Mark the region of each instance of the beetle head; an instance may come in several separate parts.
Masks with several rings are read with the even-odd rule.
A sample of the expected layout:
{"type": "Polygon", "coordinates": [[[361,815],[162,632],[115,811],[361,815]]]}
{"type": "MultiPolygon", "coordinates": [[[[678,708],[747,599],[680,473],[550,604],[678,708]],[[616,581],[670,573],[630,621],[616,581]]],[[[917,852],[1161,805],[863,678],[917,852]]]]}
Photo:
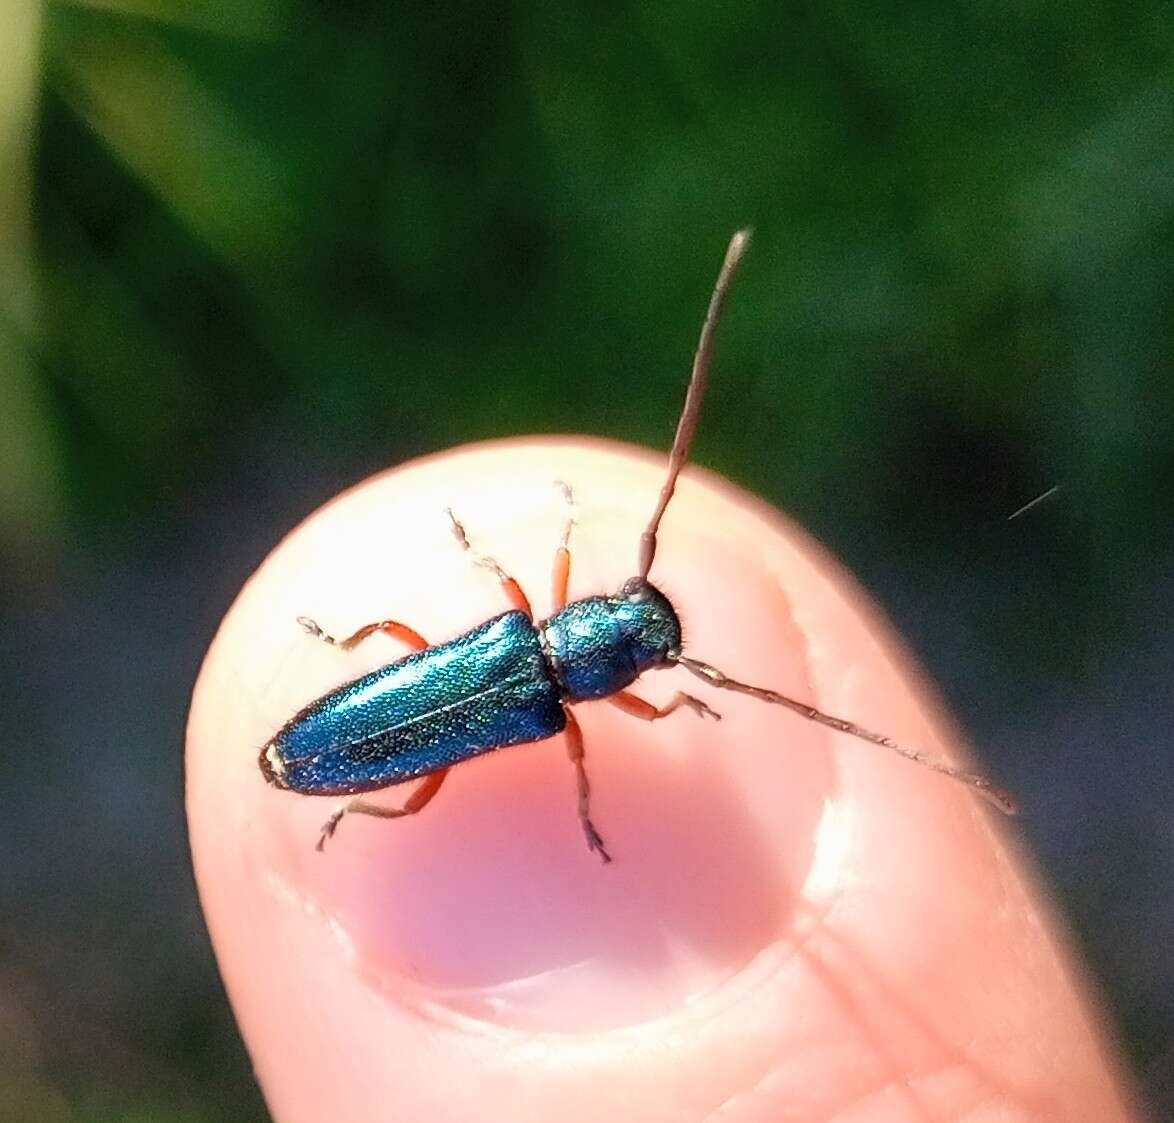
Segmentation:
{"type": "Polygon", "coordinates": [[[623,584],[618,593],[615,617],[621,628],[625,643],[634,664],[639,671],[671,663],[679,652],[681,645],[681,629],[678,617],[671,603],[665,595],[648,581],[639,577],[632,577],[623,584]]]}

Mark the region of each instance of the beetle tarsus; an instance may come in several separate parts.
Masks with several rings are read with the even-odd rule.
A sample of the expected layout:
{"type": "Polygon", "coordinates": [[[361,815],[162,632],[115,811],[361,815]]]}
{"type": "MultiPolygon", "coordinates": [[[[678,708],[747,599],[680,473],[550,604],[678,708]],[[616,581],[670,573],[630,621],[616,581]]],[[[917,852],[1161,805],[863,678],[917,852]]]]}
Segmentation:
{"type": "Polygon", "coordinates": [[[612,859],[604,845],[603,840],[589,818],[584,818],[582,822],[589,850],[596,852],[600,855],[601,860],[606,864],[610,863],[612,859]]]}
{"type": "Polygon", "coordinates": [[[533,619],[533,611],[528,598],[515,578],[509,575],[493,557],[482,554],[473,548],[463,525],[449,506],[445,510],[450,521],[452,531],[463,551],[469,554],[474,564],[491,571],[497,576],[505,594],[515,609],[522,611],[533,619]]]}
{"type": "Polygon", "coordinates": [[[298,616],[295,621],[308,635],[312,636],[332,645],[336,644],[335,638],[327,633],[315,620],[306,616],[298,616]]]}
{"type": "Polygon", "coordinates": [[[721,721],[721,714],[713,709],[705,702],[691,695],[678,691],[666,705],[659,708],[627,690],[621,690],[607,698],[611,703],[630,715],[648,722],[661,720],[684,706],[700,718],[709,717],[717,721],[721,721]]]}
{"type": "Polygon", "coordinates": [[[722,721],[722,715],[699,698],[680,692],[677,696],[680,705],[686,706],[700,718],[710,717],[716,721],[722,721]]]}
{"type": "Polygon", "coordinates": [[[332,838],[336,831],[339,823],[346,813],[347,809],[344,807],[335,812],[323,825],[321,829],[318,841],[315,848],[319,853],[324,852],[325,843],[328,839],[332,838]]]}

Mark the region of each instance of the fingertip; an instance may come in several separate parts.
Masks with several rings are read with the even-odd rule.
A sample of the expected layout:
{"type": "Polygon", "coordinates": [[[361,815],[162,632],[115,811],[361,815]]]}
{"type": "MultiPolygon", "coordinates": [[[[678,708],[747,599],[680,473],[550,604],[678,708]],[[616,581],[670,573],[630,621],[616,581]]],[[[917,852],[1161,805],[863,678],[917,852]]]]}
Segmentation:
{"type": "MultiPolygon", "coordinates": [[[[675,1118],[696,1114],[743,1084],[780,1049],[806,1049],[837,1020],[794,953],[833,907],[863,910],[871,927],[869,954],[902,976],[913,976],[1015,878],[985,819],[965,793],[902,762],[840,744],[833,734],[737,695],[706,696],[725,720],[705,722],[686,712],[650,726],[599,703],[581,708],[596,820],[613,863],[588,851],[574,811],[574,777],[558,740],[515,748],[457,767],[432,805],[414,819],[345,821],[321,854],[313,846],[334,803],[267,787],[255,753],[292,713],[331,688],[403,653],[382,636],[347,655],[308,636],[295,623],[303,613],[340,632],[391,616],[440,642],[505,609],[495,579],[455,548],[444,510],[451,505],[475,540],[530,591],[546,590],[565,515],[558,479],[576,486],[571,597],[615,589],[635,565],[636,543],[663,478],[663,459],[607,444],[531,441],[464,448],[367,481],[306,520],[262,565],[228,615],[199,677],[189,731],[189,815],[200,890],[230,994],[275,1114],[283,1119],[368,1119],[394,1101],[400,1117],[597,1119],[614,1096],[616,1113],[645,1121],[664,1117],[663,1086],[673,1081],[675,1118]],[[941,933],[923,931],[927,898],[943,906],[941,933]],[[529,1069],[514,1065],[521,1041],[543,1042],[529,1069]],[[584,1080],[595,1093],[568,1110],[584,1080]]],[[[858,717],[936,751],[949,752],[918,682],[877,618],[837,566],[762,505],[713,477],[687,474],[663,526],[653,579],[681,610],[690,649],[725,669],[858,717]]],[[[657,703],[683,685],[676,670],[642,678],[635,689],[657,703]]],[[[392,806],[403,802],[402,787],[372,797],[392,806]]]]}

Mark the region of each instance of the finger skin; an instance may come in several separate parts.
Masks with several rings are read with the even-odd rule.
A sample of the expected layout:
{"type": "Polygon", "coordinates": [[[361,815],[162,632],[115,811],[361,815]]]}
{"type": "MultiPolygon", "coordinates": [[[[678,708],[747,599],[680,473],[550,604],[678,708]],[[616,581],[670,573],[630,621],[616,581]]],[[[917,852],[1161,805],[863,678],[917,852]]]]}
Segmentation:
{"type": "MultiPolygon", "coordinates": [[[[256,765],[257,750],[294,711],[332,687],[404,653],[382,636],[345,655],[303,634],[294,618],[308,614],[336,635],[391,617],[438,643],[507,608],[494,575],[473,567],[451,539],[445,508],[529,591],[541,617],[564,513],[555,479],[577,490],[570,597],[613,591],[634,571],[637,539],[662,483],[664,458],[611,444],[536,440],[475,446],[410,464],[347,492],[290,534],[248,583],[220,628],[197,682],[188,735],[188,811],[198,884],[221,969],[266,1097],[278,1122],[368,1120],[659,1121],[1120,1120],[1132,1118],[1046,908],[996,814],[959,785],[754,700],[713,690],[678,669],[647,674],[632,689],[659,705],[680,688],[701,695],[724,719],[701,721],[686,710],[649,725],[606,705],[578,706],[592,786],[592,814],[615,861],[605,868],[584,846],[575,812],[574,777],[560,739],[491,754],[455,769],[433,804],[411,820],[346,819],[322,855],[313,850],[319,826],[338,803],[267,788],[256,765]]],[[[846,575],[784,519],[717,478],[690,469],[665,519],[653,578],[681,612],[687,653],[928,750],[959,757],[956,738],[897,644],[846,575]]],[[[400,786],[372,797],[399,806],[412,788],[400,786]]]]}

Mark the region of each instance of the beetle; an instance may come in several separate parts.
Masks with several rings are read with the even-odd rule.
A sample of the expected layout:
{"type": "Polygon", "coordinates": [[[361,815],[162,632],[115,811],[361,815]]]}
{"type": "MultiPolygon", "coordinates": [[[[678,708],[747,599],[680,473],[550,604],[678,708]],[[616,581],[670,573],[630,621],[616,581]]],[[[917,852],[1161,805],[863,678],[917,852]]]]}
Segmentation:
{"type": "Polygon", "coordinates": [[[1012,796],[985,778],[770,689],[736,681],[708,663],[684,655],[679,617],[668,598],[648,579],[656,555],[658,530],[690,450],[708,380],[715,331],[733,278],[749,243],[750,232],[742,229],[732,236],[706,313],[670,455],[667,478],[649,522],[639,539],[637,575],[624,582],[616,593],[567,602],[574,498],[563,484],[570,511],[554,559],[552,616],[536,622],[525,592],[492,558],[475,554],[461,523],[448,511],[455,537],[476,563],[495,571],[513,608],[442,644],[430,645],[417,631],[393,619],[370,623],[340,641],[308,617],[297,619],[306,632],[347,651],[377,632],[396,637],[414,651],[331,691],[294,715],[261,749],[258,762],[265,779],[276,787],[307,795],[353,797],[327,819],[317,842],[320,851],[348,813],[394,818],[417,814],[436,796],[450,768],[489,751],[564,734],[578,784],[578,813],[588,846],[606,862],[612,860],[592,820],[582,733],[570,705],[605,698],[638,718],[654,722],[685,706],[701,717],[720,718],[704,701],[681,691],[659,709],[625,689],[646,671],[678,665],[710,685],[787,708],[803,718],[882,747],[970,786],[1007,814],[1016,811],[1012,796]],[[363,794],[414,780],[422,781],[399,808],[372,803],[363,794]]]}

